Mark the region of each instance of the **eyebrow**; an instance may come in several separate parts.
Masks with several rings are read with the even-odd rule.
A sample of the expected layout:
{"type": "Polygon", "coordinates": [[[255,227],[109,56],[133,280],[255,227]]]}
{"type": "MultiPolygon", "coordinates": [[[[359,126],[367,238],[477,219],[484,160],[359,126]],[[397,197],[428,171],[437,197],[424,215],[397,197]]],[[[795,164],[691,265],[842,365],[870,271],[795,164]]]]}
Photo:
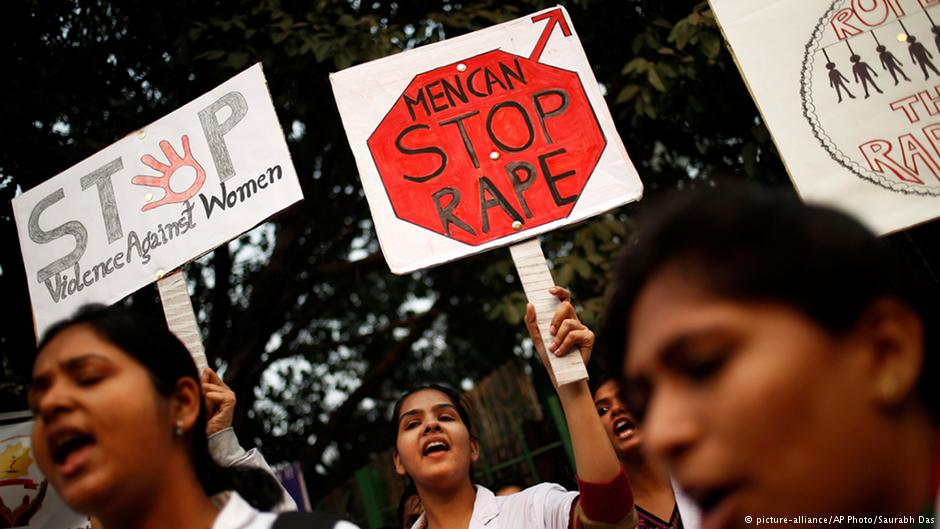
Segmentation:
{"type": "MultiPolygon", "coordinates": [[[[68,359],[60,363],[63,370],[71,374],[77,371],[90,362],[96,361],[100,361],[109,365],[113,363],[108,357],[97,353],[86,353],[68,359]]],[[[37,391],[42,390],[48,387],[51,375],[47,372],[34,376],[29,384],[28,395],[37,391]]]]}
{"type": "Polygon", "coordinates": [[[70,358],[62,363],[64,369],[68,371],[73,371],[81,367],[88,362],[95,360],[99,360],[109,364],[113,363],[109,357],[96,353],[87,353],[70,358]]]}
{"type": "Polygon", "coordinates": [[[694,343],[701,340],[726,342],[730,340],[734,341],[739,339],[735,332],[720,324],[712,324],[689,330],[669,340],[665,345],[660,348],[661,353],[659,354],[658,363],[662,365],[669,365],[684,361],[694,343]]]}
{"type": "MultiPolygon", "coordinates": [[[[417,409],[412,409],[408,411],[400,414],[398,422],[401,423],[401,421],[407,417],[421,414],[423,410],[417,409]]],[[[444,408],[448,408],[452,409],[456,412],[456,408],[453,404],[449,403],[440,403],[432,406],[431,409],[432,412],[437,411],[444,408]]]]}
{"type": "Polygon", "coordinates": [[[605,398],[599,399],[594,401],[594,405],[597,406],[610,403],[610,398],[606,397],[605,398]]]}
{"type": "Polygon", "coordinates": [[[660,363],[668,365],[682,360],[686,354],[690,345],[700,333],[695,332],[676,337],[669,342],[662,348],[662,352],[660,356],[660,363]]]}

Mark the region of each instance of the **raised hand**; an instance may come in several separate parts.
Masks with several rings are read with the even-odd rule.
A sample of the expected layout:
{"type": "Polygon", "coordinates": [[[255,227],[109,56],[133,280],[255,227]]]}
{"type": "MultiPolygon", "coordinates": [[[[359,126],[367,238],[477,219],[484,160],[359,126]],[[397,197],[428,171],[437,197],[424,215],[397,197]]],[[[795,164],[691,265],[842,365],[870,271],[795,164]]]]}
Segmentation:
{"type": "Polygon", "coordinates": [[[207,368],[202,372],[201,379],[207,414],[206,432],[207,436],[232,426],[236,398],[235,394],[212,369],[207,368]]]}
{"type": "Polygon", "coordinates": [[[550,293],[559,298],[560,302],[554,313],[549,331],[552,335],[552,339],[546,348],[539,332],[535,307],[531,304],[527,305],[524,321],[538,353],[546,368],[552,376],[553,384],[555,380],[546,355],[550,353],[560,357],[576,349],[579,351],[585,364],[589,361],[595,341],[595,334],[579,320],[574,307],[570,302],[571,295],[566,289],[556,286],[549,289],[550,293]]]}
{"type": "Polygon", "coordinates": [[[206,173],[202,166],[196,161],[191,152],[188,135],[182,135],[182,141],[184,157],[179,156],[168,140],[161,140],[159,145],[167,159],[167,165],[148,154],[141,157],[141,162],[158,172],[161,176],[138,175],[132,178],[131,182],[138,185],[160,188],[164,191],[164,196],[158,200],[150,202],[143,206],[141,211],[147,211],[168,204],[185,202],[194,196],[201,189],[206,178],[206,173]],[[192,185],[186,190],[182,192],[174,192],[170,185],[171,177],[182,167],[192,167],[195,171],[196,177],[192,185]]]}

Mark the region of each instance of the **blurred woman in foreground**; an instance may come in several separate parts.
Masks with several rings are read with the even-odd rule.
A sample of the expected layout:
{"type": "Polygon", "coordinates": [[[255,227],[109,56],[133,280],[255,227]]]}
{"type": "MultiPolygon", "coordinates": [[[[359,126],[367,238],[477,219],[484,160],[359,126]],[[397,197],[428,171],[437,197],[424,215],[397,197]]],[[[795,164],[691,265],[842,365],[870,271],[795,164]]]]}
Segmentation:
{"type": "Polygon", "coordinates": [[[804,523],[815,524],[813,517],[883,515],[880,525],[934,524],[938,490],[937,301],[891,258],[889,251],[866,229],[846,215],[769,192],[720,190],[706,193],[688,193],[657,209],[656,216],[645,220],[616,272],[616,287],[602,333],[612,365],[624,374],[628,403],[641,424],[647,446],[668,464],[670,472],[703,509],[703,528],[744,527],[763,518],[805,516],[804,523]]]}
{"type": "Polygon", "coordinates": [[[266,512],[281,500],[281,491],[270,475],[258,469],[241,466],[221,467],[210,457],[206,432],[206,409],[195,364],[182,343],[158,320],[151,320],[121,307],[90,306],[48,330],[35,360],[28,400],[35,416],[31,443],[44,475],[71,508],[94,517],[103,529],[175,528],[180,529],[269,529],[278,515],[266,512]]]}

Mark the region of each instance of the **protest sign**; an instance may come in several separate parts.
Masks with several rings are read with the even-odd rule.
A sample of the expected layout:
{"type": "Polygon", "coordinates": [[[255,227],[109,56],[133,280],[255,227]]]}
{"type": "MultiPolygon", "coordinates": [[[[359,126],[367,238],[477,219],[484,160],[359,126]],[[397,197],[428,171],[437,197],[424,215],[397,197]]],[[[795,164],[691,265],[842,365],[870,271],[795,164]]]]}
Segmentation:
{"type": "Polygon", "coordinates": [[[309,512],[313,510],[309,497],[303,472],[302,465],[298,462],[289,462],[275,469],[275,474],[278,480],[284,488],[290,495],[296,504],[299,511],[305,512],[309,512]]]}
{"type": "Polygon", "coordinates": [[[533,237],[640,198],[643,188],[616,130],[594,75],[564,8],[555,8],[452,39],[429,45],[344,70],[331,76],[334,93],[357,165],[385,258],[393,272],[402,274],[533,237]]]}
{"type": "Polygon", "coordinates": [[[68,508],[40,471],[31,447],[30,434],[32,426],[31,413],[27,412],[0,414],[0,488],[0,527],[20,527],[34,529],[87,529],[91,526],[88,517],[75,512],[68,508]]]}
{"type": "Polygon", "coordinates": [[[940,216],[940,31],[934,21],[940,21],[939,0],[830,0],[809,3],[801,0],[710,0],[713,10],[796,187],[805,200],[832,204],[857,216],[878,233],[888,233],[940,216]]]}
{"type": "Polygon", "coordinates": [[[183,107],[107,147],[13,200],[13,207],[25,266],[37,336],[51,323],[72,314],[79,305],[92,302],[111,304],[235,237],[302,198],[300,186],[267,87],[261,67],[259,63],[183,107]]]}
{"type": "MultiPolygon", "coordinates": [[[[603,96],[565,9],[557,7],[473,33],[364,64],[331,75],[334,93],[360,174],[384,256],[394,274],[406,273],[505,245],[514,244],[640,198],[643,187],[616,130],[603,96]]],[[[513,257],[530,301],[535,304],[544,338],[558,300],[544,292],[553,283],[537,240],[513,249],[513,257]]],[[[558,358],[549,354],[556,380],[562,384],[587,377],[578,354],[558,358]]]]}

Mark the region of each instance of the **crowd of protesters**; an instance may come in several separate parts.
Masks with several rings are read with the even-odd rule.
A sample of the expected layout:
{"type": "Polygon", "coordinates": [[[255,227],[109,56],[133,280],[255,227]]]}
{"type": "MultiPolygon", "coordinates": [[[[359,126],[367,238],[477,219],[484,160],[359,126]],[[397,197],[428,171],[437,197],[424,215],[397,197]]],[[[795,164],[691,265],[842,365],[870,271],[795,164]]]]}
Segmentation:
{"type": "MultiPolygon", "coordinates": [[[[868,230],[847,215],[766,190],[688,192],[648,207],[616,268],[599,343],[608,376],[555,387],[570,433],[577,477],[577,491],[546,482],[499,496],[473,478],[480,447],[467,406],[458,393],[443,385],[418,384],[401,395],[392,412],[394,468],[407,483],[396,521],[413,529],[745,528],[755,520],[802,516],[811,521],[831,516],[882,517],[885,526],[934,525],[940,485],[938,427],[936,297],[868,230]]],[[[51,328],[43,337],[33,369],[29,401],[35,417],[32,441],[39,466],[66,503],[104,528],[261,529],[272,527],[356,527],[350,522],[312,513],[290,514],[296,507],[257,450],[244,451],[231,428],[235,395],[212,370],[199,374],[187,350],[165,325],[122,307],[91,306],[51,328]]],[[[550,343],[542,344],[531,304],[524,318],[538,356],[577,354],[590,363],[596,335],[579,320],[568,291],[557,286],[550,291],[562,301],[552,319],[550,343]]]]}

